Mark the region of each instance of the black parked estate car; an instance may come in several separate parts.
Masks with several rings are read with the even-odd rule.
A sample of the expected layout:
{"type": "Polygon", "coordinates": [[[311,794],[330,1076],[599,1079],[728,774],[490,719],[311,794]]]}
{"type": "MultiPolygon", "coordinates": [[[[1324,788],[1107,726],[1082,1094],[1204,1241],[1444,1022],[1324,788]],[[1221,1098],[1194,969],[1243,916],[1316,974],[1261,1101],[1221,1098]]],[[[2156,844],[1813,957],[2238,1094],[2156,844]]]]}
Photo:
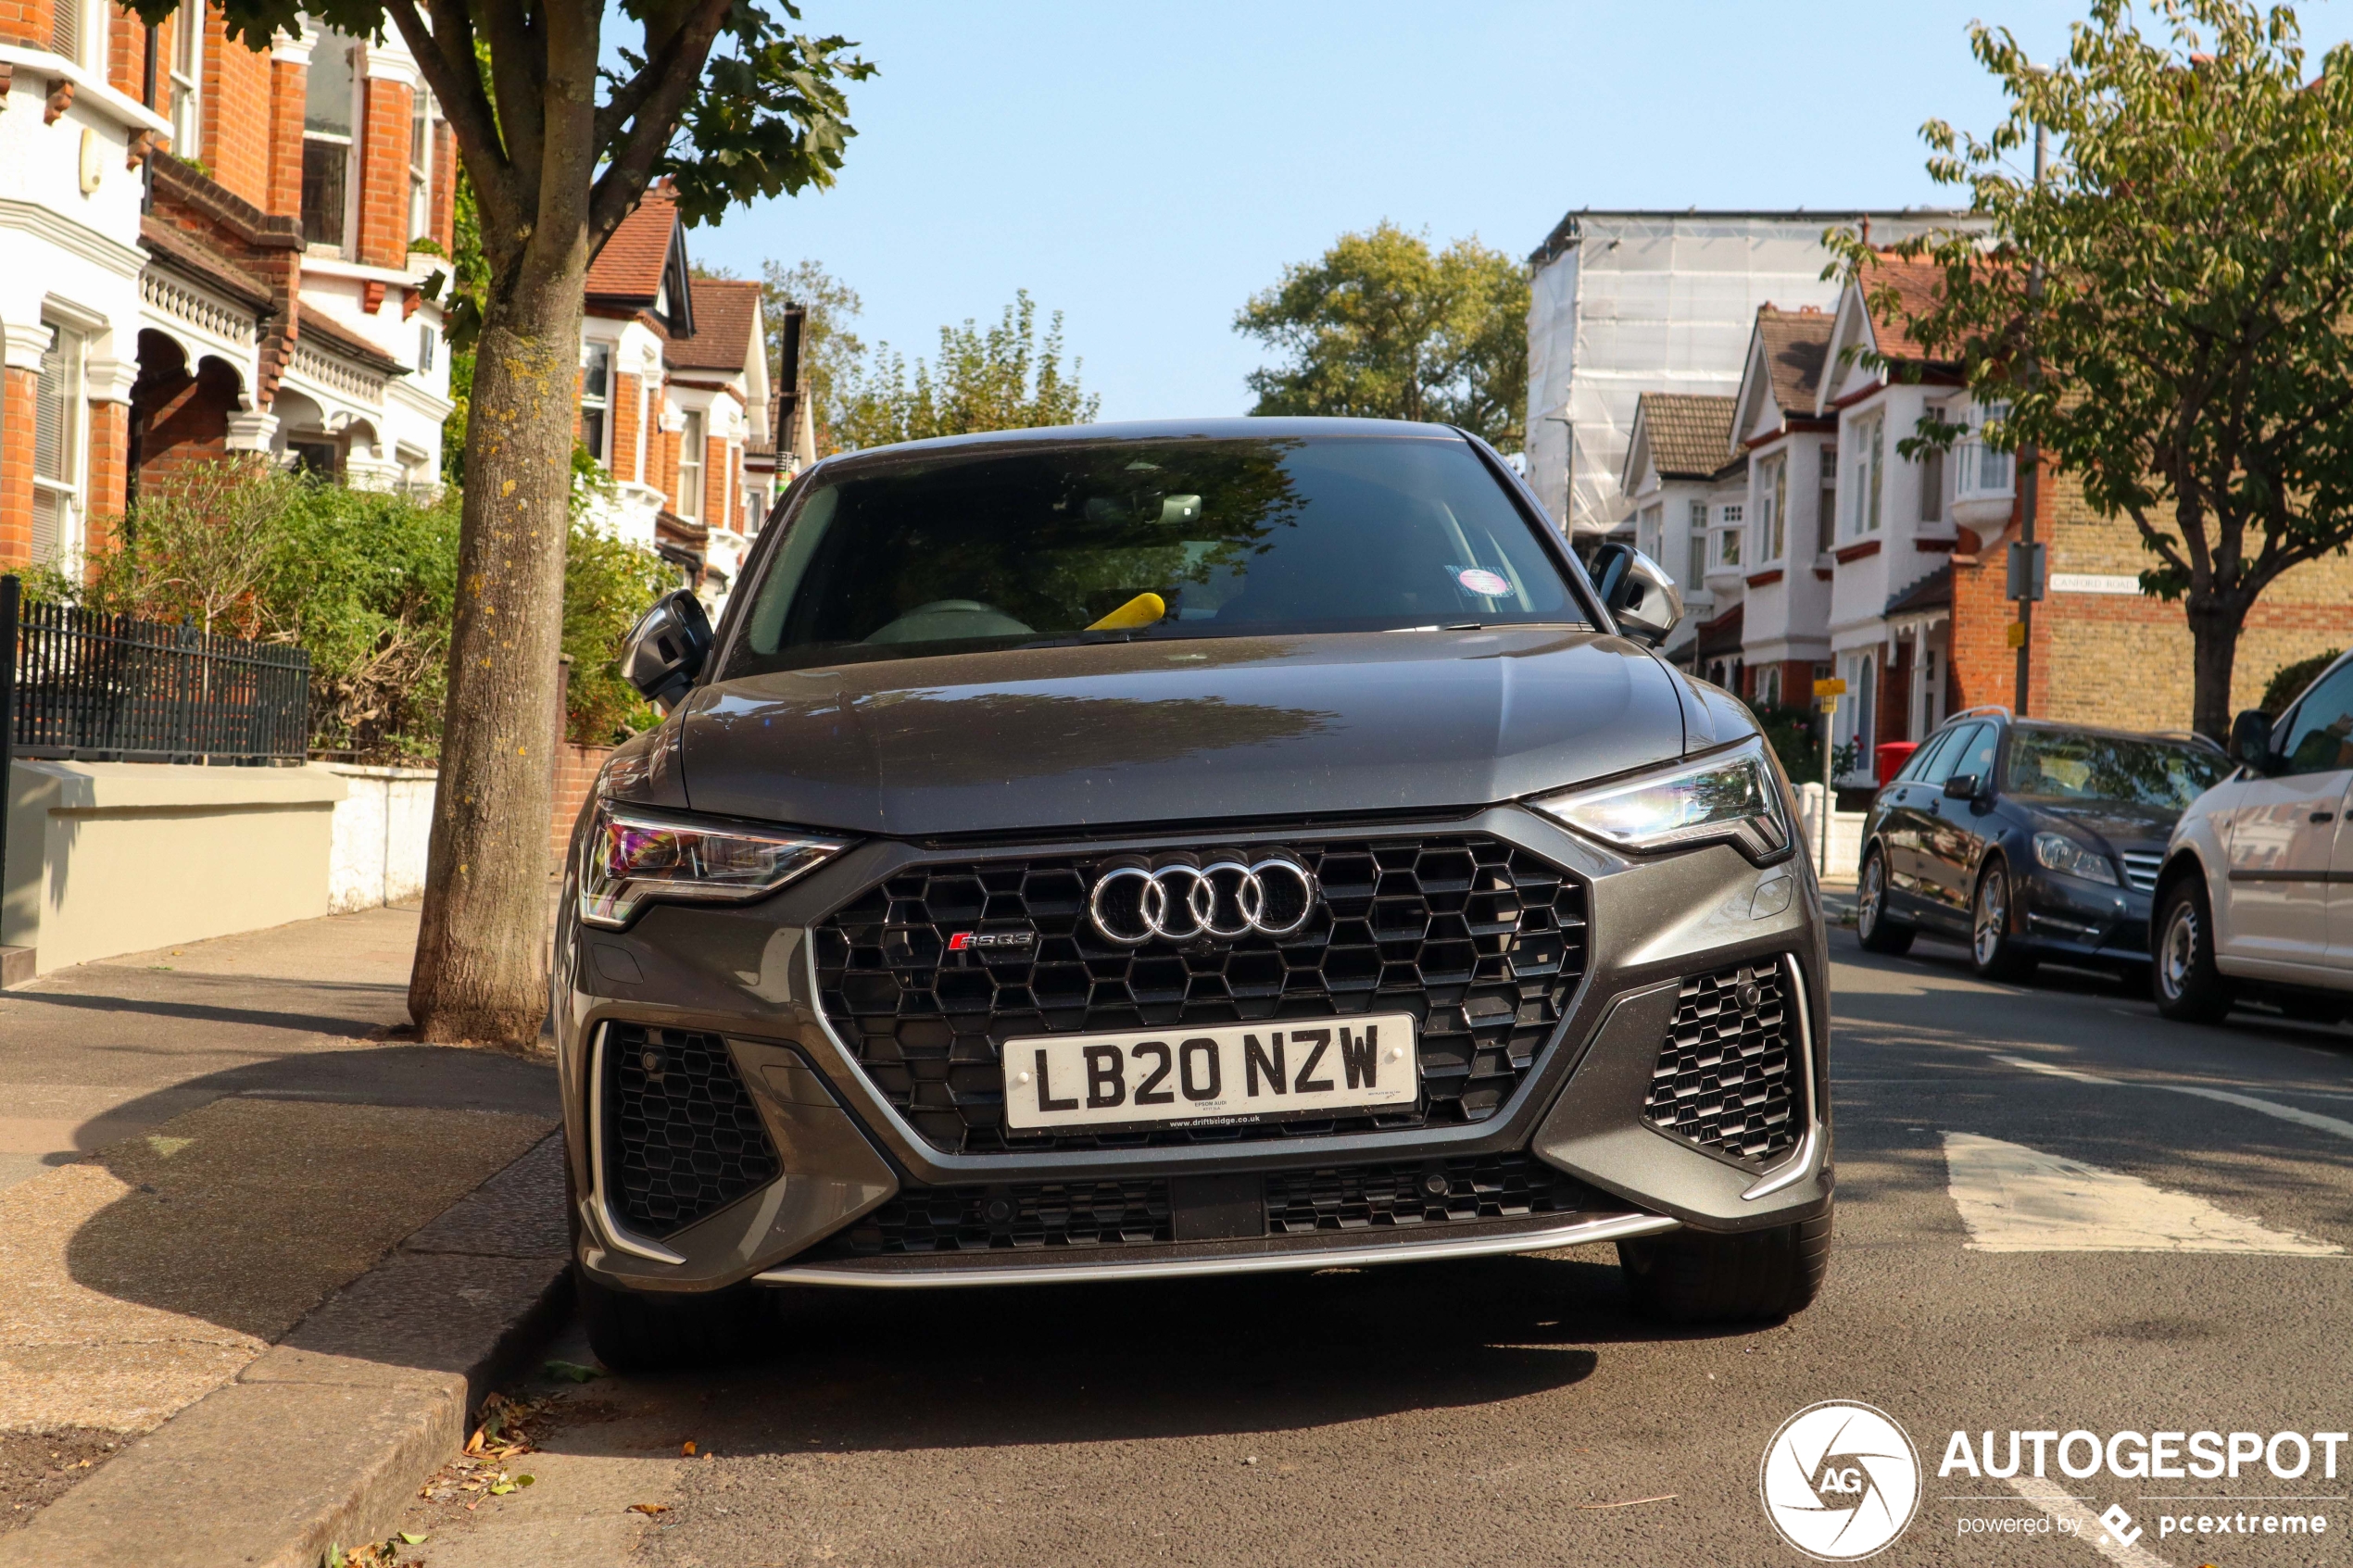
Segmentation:
{"type": "Polygon", "coordinates": [[[1869,952],[1902,954],[1922,929],[1967,941],[1977,972],[1991,978],[2024,979],[2042,959],[2120,971],[2147,964],[2150,903],[2173,823],[2197,797],[2230,772],[2233,765],[2220,748],[2200,738],[2152,735],[2013,718],[2007,709],[1985,707],[1956,715],[1918,748],[1900,773],[1878,793],[1866,818],[1857,887],[1857,938],[1869,952]]]}
{"type": "Polygon", "coordinates": [[[926,442],[824,459],[779,500],[715,632],[687,595],[663,600],[635,633],[625,666],[667,718],[613,756],[575,832],[560,924],[554,996],[580,1296],[597,1353],[614,1365],[657,1365],[742,1335],[759,1292],[1156,1278],[1516,1253],[1615,1240],[1638,1304],[1672,1319],[1777,1317],[1806,1305],[1823,1275],[1831,1230],[1824,944],[1816,883],[1795,843],[1788,784],[1745,708],[1653,651],[1681,611],[1673,583],[1623,546],[1602,548],[1589,578],[1523,483],[1484,445],[1453,429],[1372,420],[1249,420],[1038,431],[926,442]]]}

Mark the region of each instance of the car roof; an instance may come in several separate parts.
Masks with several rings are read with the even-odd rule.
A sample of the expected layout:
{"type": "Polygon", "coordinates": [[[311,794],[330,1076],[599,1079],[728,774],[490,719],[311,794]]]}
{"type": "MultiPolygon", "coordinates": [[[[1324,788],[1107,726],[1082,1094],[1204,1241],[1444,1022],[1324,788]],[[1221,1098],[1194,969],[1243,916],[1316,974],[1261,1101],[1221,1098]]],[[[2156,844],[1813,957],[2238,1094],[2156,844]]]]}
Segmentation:
{"type": "Polygon", "coordinates": [[[2221,750],[2208,736],[2186,731],[2149,732],[2081,722],[2019,717],[1998,707],[1966,709],[1949,719],[1920,744],[1924,746],[1940,734],[1968,722],[1986,721],[2009,729],[2024,729],[2089,734],[2114,739],[2192,744],[2221,750]]]}
{"type": "Polygon", "coordinates": [[[1062,448],[1139,441],[1348,438],[1416,439],[1462,442],[1466,438],[1457,430],[1442,424],[1389,420],[1282,416],[1121,421],[970,433],[889,445],[828,458],[822,466],[830,473],[860,471],[941,456],[975,454],[992,449],[1062,448]]]}

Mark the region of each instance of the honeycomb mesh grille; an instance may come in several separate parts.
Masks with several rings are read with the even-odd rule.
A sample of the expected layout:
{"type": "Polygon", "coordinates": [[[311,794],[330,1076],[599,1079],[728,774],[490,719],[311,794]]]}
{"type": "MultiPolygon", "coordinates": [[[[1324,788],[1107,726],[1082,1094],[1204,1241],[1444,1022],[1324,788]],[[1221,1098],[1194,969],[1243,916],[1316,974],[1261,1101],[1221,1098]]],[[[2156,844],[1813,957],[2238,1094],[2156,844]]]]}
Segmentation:
{"type": "Polygon", "coordinates": [[[1744,1160],[1768,1160],[1793,1148],[1798,1136],[1795,1021],[1786,997],[1787,979],[1780,962],[1765,962],[1690,977],[1681,984],[1674,1022],[1660,1053],[1645,1105],[1645,1116],[1654,1125],[1706,1148],[1744,1160]]]}
{"type": "Polygon", "coordinates": [[[1587,950],[1583,885],[1536,856],[1483,834],[1341,840],[1286,847],[1318,877],[1324,899],[1297,935],[1187,946],[1158,939],[1131,949],[1103,940],[1085,916],[1086,895],[1111,855],[917,866],[889,879],[819,925],[815,947],[822,1005],[874,1085],[935,1149],[967,1153],[1236,1141],[1473,1123],[1495,1113],[1531,1070],[1584,970],[1587,950]],[[1416,1106],[1325,1120],[1101,1134],[1012,1134],[1002,1124],[1001,1050],[1006,1040],[1029,1035],[1349,1015],[1405,1010],[1417,1018],[1423,1091],[1416,1106]],[[995,929],[1033,928],[1038,941],[1026,953],[987,958],[947,948],[950,936],[986,922],[995,929]]]}
{"type": "Polygon", "coordinates": [[[1169,1241],[1174,1238],[1169,1186],[1164,1179],[906,1189],[845,1231],[832,1250],[852,1257],[1103,1247],[1169,1241]]]}
{"type": "Polygon", "coordinates": [[[631,1229],[654,1238],[672,1235],[774,1179],[780,1172],[778,1155],[722,1040],[716,1035],[617,1023],[608,1025],[606,1053],[608,1196],[631,1229]]]}
{"type": "Polygon", "coordinates": [[[1591,1207],[1590,1195],[1580,1184],[1524,1154],[1402,1164],[1316,1169],[1269,1175],[1265,1187],[1268,1233],[1283,1235],[1429,1225],[1574,1212],[1591,1207]]]}

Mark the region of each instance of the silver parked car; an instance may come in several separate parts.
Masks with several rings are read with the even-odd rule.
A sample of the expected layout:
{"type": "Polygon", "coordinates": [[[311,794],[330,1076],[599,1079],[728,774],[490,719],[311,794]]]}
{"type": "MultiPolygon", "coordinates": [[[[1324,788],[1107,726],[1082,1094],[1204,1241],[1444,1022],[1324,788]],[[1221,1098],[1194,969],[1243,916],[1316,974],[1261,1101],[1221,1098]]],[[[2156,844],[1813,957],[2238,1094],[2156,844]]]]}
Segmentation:
{"type": "Polygon", "coordinates": [[[2231,752],[2240,767],[2185,810],[2171,837],[2152,916],[2153,986],[2158,1009],[2169,1018],[2213,1022],[2240,999],[2270,1000],[2291,1017],[2333,1023],[2353,1008],[2353,831],[2346,826],[2353,797],[2353,653],[2334,661],[2276,721],[2258,709],[2240,713],[2233,727],[2231,752]]]}

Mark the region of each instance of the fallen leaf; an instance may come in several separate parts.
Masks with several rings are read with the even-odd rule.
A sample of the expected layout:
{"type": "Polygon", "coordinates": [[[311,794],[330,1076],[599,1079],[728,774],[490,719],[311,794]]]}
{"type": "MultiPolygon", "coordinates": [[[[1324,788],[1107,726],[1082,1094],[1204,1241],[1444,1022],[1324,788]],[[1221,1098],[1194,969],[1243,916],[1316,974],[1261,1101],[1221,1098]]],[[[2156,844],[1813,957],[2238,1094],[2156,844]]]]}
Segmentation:
{"type": "Polygon", "coordinates": [[[670,1512],[670,1505],[652,1503],[640,1503],[628,1506],[628,1511],[650,1516],[670,1512]]]}
{"type": "Polygon", "coordinates": [[[583,1384],[606,1375],[600,1369],[563,1360],[550,1359],[543,1364],[543,1374],[553,1379],[583,1384]]]}
{"type": "Polygon", "coordinates": [[[1640,1505],[1675,1499],[1678,1494],[1665,1494],[1659,1496],[1609,1502],[1588,1503],[1578,1505],[1582,1510],[1608,1510],[1640,1505]]]}
{"type": "Polygon", "coordinates": [[[425,1535],[402,1531],[399,1537],[405,1544],[413,1545],[421,1545],[425,1543],[429,1537],[425,1535]]]}
{"type": "Polygon", "coordinates": [[[694,1457],[698,1451],[696,1443],[691,1439],[682,1442],[681,1452],[684,1457],[694,1457]]]}

